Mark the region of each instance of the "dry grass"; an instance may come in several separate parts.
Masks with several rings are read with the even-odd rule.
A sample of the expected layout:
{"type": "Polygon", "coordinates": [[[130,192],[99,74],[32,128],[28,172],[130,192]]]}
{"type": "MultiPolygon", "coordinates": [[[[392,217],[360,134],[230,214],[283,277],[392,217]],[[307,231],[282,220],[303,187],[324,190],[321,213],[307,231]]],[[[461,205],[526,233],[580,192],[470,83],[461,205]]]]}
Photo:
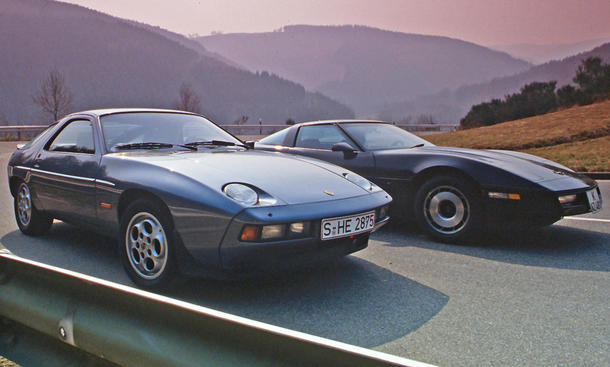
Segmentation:
{"type": "Polygon", "coordinates": [[[591,139],[610,135],[610,100],[592,105],[577,107],[543,115],[499,124],[491,126],[429,136],[425,138],[438,145],[477,148],[486,148],[516,150],[523,150],[533,148],[549,146],[591,139]]]}
{"type": "Polygon", "coordinates": [[[610,135],[604,137],[582,141],[557,145],[553,146],[523,150],[525,152],[549,159],[555,161],[580,172],[610,172],[610,135]]]}

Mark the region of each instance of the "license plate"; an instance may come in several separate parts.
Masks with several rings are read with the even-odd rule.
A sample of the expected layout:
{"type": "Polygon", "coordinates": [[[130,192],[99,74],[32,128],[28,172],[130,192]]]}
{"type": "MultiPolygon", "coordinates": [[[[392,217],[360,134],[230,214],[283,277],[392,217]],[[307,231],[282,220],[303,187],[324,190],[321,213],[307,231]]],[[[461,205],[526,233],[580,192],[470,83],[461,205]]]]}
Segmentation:
{"type": "Polygon", "coordinates": [[[375,220],[375,211],[347,216],[323,219],[321,226],[321,239],[326,240],[348,236],[372,230],[374,228],[375,220]]]}
{"type": "Polygon", "coordinates": [[[602,208],[602,200],[597,190],[598,189],[593,189],[586,192],[590,208],[592,212],[596,212],[601,210],[602,208]]]}

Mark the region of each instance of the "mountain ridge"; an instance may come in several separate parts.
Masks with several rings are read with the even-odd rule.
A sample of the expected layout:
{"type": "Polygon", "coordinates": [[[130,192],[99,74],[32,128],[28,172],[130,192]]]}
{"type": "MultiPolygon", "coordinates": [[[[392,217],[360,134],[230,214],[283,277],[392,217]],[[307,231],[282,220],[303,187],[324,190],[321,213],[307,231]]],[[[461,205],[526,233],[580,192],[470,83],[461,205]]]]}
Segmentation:
{"type": "Polygon", "coordinates": [[[453,90],[448,89],[438,93],[419,97],[393,104],[388,104],[380,114],[381,119],[398,121],[409,115],[425,114],[432,113],[441,122],[457,123],[469,111],[471,106],[495,98],[501,98],[508,94],[518,92],[523,85],[536,81],[540,82],[557,81],[557,88],[567,84],[573,84],[572,79],[575,75],[578,66],[585,58],[599,56],[606,63],[610,62],[610,42],[586,52],[534,66],[527,70],[513,75],[493,79],[483,83],[476,83],[462,86],[453,90]]]}
{"type": "Polygon", "coordinates": [[[289,118],[301,120],[350,117],[354,114],[349,108],[318,93],[308,93],[302,85],[268,74],[254,74],[227,64],[203,51],[184,46],[161,31],[152,31],[129,21],[76,5],[46,0],[4,0],[0,6],[0,42],[8,51],[0,55],[0,115],[12,123],[40,121],[44,116],[31,99],[50,70],[56,68],[65,76],[66,83],[73,95],[73,111],[109,107],[151,107],[172,108],[177,99],[180,84],[187,81],[201,97],[203,113],[220,123],[229,123],[245,115],[253,121],[261,120],[267,123],[282,123],[289,118]]]}
{"type": "Polygon", "coordinates": [[[495,51],[473,43],[447,37],[403,33],[364,26],[343,25],[339,26],[290,25],[275,32],[220,34],[196,38],[209,50],[218,53],[252,71],[265,70],[300,83],[310,90],[317,90],[348,105],[361,115],[373,112],[381,105],[406,99],[417,95],[433,93],[449,87],[457,87],[473,80],[481,81],[502,75],[509,75],[529,68],[531,64],[513,57],[504,52],[495,51]]]}

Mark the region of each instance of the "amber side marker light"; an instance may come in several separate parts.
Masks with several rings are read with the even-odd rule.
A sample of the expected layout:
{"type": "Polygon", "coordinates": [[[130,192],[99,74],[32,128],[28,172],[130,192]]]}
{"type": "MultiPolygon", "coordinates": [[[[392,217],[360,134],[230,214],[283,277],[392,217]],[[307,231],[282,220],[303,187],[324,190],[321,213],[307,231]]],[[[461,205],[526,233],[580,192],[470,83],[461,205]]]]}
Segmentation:
{"type": "Polygon", "coordinates": [[[512,193],[491,192],[490,192],[489,191],[488,195],[490,198],[497,199],[499,199],[520,200],[520,194],[512,193]]]}
{"type": "Polygon", "coordinates": [[[254,241],[258,240],[259,234],[259,228],[261,227],[254,225],[245,225],[242,230],[241,236],[240,237],[241,241],[254,241]]]}

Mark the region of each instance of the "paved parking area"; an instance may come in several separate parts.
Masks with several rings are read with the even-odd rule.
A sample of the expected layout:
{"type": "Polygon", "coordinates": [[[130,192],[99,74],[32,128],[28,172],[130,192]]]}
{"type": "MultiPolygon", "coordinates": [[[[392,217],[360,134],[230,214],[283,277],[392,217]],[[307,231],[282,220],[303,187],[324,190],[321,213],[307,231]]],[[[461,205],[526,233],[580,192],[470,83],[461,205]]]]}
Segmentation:
{"type": "MultiPolygon", "coordinates": [[[[438,244],[410,226],[387,227],[374,234],[367,249],[329,265],[308,270],[239,282],[224,282],[196,279],[185,281],[166,294],[176,298],[277,325],[442,366],[610,366],[610,205],[607,199],[602,213],[563,219],[553,226],[526,233],[496,234],[467,245],[438,244]]],[[[122,283],[132,285],[120,266],[113,241],[75,228],[57,221],[48,235],[38,238],[28,238],[18,231],[13,216],[11,198],[7,187],[5,166],[15,143],[0,143],[0,203],[3,210],[0,214],[0,243],[17,255],[122,283]]],[[[610,197],[610,181],[600,181],[604,199],[610,197]]]]}

